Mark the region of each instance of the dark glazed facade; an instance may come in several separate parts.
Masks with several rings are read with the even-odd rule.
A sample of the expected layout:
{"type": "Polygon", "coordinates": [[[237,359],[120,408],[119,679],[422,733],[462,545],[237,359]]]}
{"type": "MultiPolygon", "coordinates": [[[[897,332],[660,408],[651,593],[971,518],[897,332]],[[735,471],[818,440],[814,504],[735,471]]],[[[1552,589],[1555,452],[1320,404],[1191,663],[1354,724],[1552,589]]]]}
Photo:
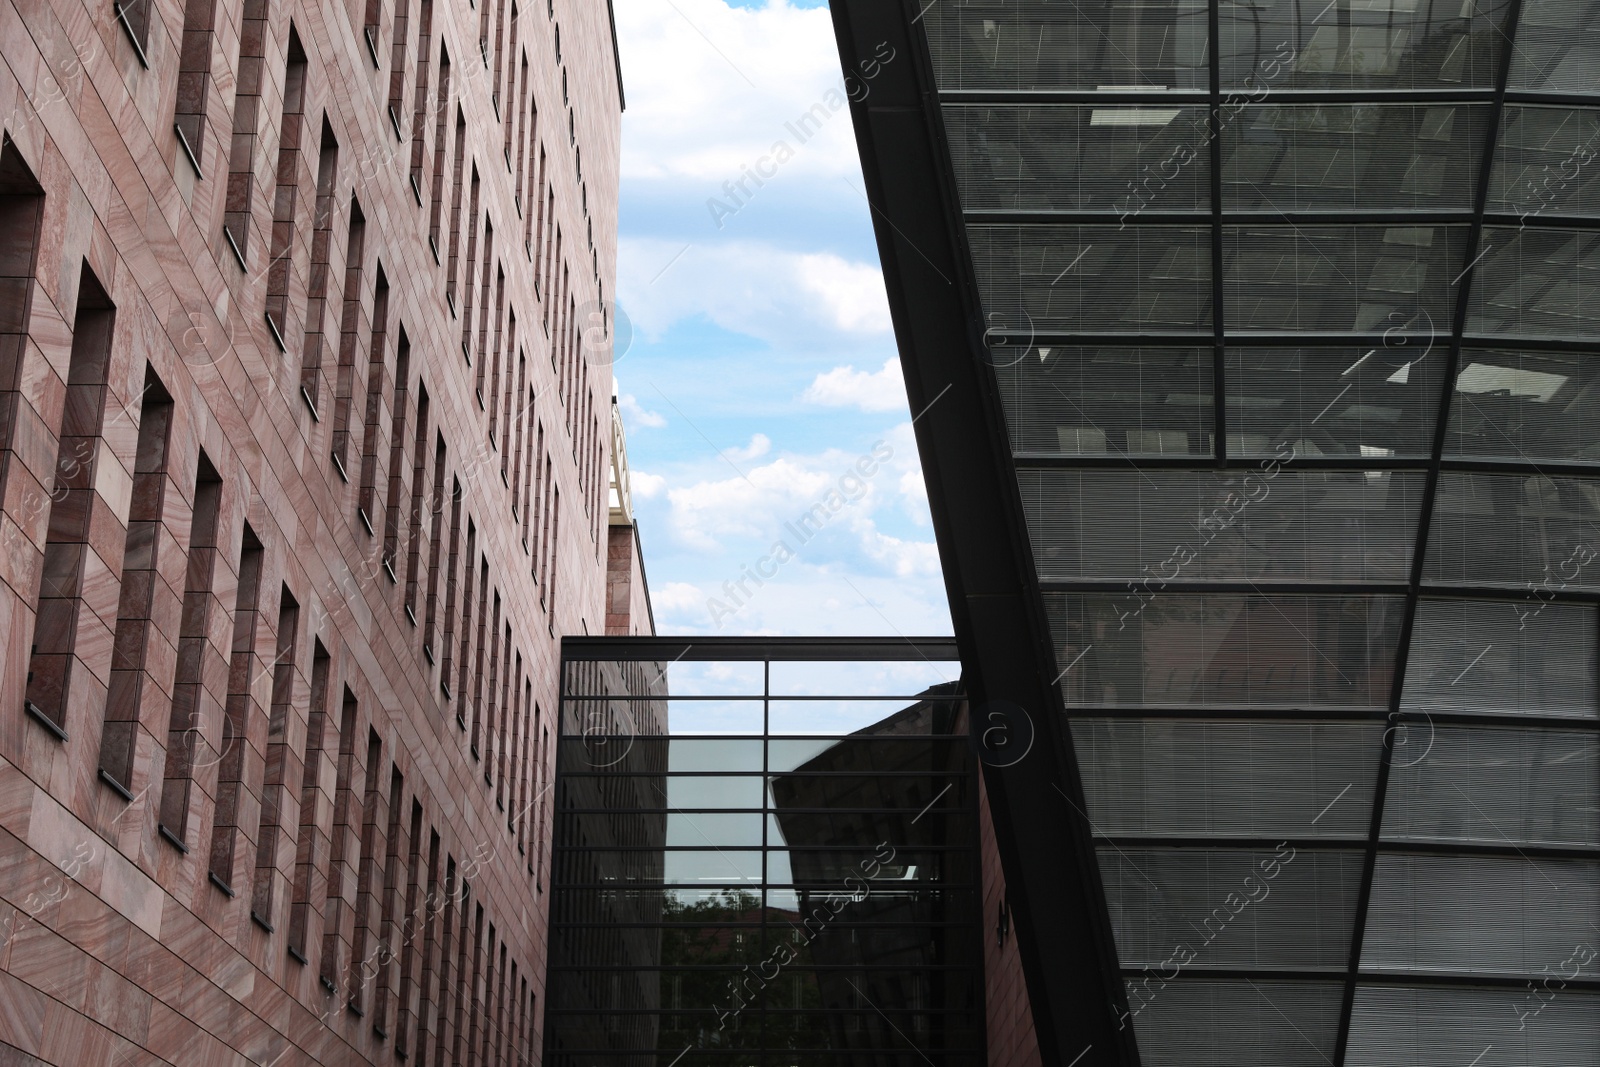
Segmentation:
{"type": "Polygon", "coordinates": [[[63,1064],[536,1064],[542,1042],[552,780],[560,635],[651,629],[636,536],[607,500],[617,469],[607,342],[614,277],[621,82],[608,6],[571,0],[349,0],[345,3],[49,0],[0,8],[0,842],[0,1061],[63,1064]]]}
{"type": "MultiPolygon", "coordinates": [[[[1007,890],[984,917],[1016,940],[1043,1063],[1374,1067],[1379,1064],[1600,1063],[1600,998],[1592,917],[1600,907],[1600,610],[1600,301],[1597,297],[1600,8],[1590,0],[1524,0],[1446,5],[1401,1],[837,3],[832,5],[912,407],[974,715],[987,737],[985,778],[1007,890]]],[[[1031,1060],[1016,1042],[999,1050],[1006,1063],[1031,1060]]]]}

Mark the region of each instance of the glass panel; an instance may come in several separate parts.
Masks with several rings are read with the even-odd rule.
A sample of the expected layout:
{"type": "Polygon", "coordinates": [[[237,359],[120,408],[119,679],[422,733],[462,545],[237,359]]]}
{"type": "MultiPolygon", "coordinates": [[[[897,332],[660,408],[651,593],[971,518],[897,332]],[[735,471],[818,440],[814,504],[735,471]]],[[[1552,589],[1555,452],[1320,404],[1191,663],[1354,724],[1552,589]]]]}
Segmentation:
{"type": "Polygon", "coordinates": [[[677,696],[704,695],[763,696],[764,663],[738,661],[708,662],[680,659],[666,666],[670,694],[677,696]]]}
{"type": "Polygon", "coordinates": [[[1412,710],[1596,718],[1596,613],[1590,606],[1529,601],[1482,601],[1422,598],[1418,604],[1401,707],[1412,710]]]}
{"type": "Polygon", "coordinates": [[[1593,339],[1600,330],[1600,235],[1530,226],[1525,228],[1484,227],[1480,259],[1476,264],[1466,328],[1469,334],[1565,338],[1579,340],[1593,339]]]}
{"type": "Polygon", "coordinates": [[[1392,597],[1274,597],[1234,595],[1087,596],[1047,594],[1046,606],[1057,647],[1058,680],[1068,707],[1386,708],[1404,600],[1392,597]]]}
{"type": "Polygon", "coordinates": [[[1600,360],[1592,354],[1540,351],[1492,351],[1466,349],[1462,354],[1445,454],[1531,460],[1550,459],[1598,461],[1600,455],[1600,360]]]}
{"type": "Polygon", "coordinates": [[[762,780],[761,776],[685,776],[598,774],[568,773],[556,781],[562,810],[605,807],[684,810],[762,808],[762,780]]]}
{"type": "Polygon", "coordinates": [[[1393,760],[1383,821],[1384,840],[1444,841],[1549,846],[1591,846],[1600,840],[1600,751],[1594,732],[1481,729],[1425,725],[1411,728],[1418,746],[1393,760]]]}
{"type": "Polygon", "coordinates": [[[1170,581],[1240,580],[1403,581],[1407,575],[1423,481],[1421,472],[1303,472],[1272,463],[1255,472],[1223,472],[1022,470],[1017,477],[1041,579],[1124,579],[1143,582],[1148,591],[1170,581]]]}
{"type": "Polygon", "coordinates": [[[587,700],[567,699],[563,703],[562,733],[571,738],[581,738],[595,750],[594,759],[615,758],[615,752],[602,751],[607,739],[671,734],[718,733],[761,733],[763,729],[763,703],[759,700],[587,700]]]}
{"type": "Polygon", "coordinates": [[[1140,1060],[1144,1067],[1239,1067],[1245,1063],[1276,1067],[1325,1067],[1333,1062],[1343,989],[1341,983],[1202,979],[1180,978],[1171,982],[1149,977],[1126,980],[1128,1000],[1138,1042],[1140,1060]]]}
{"type": "Polygon", "coordinates": [[[569,695],[632,697],[639,698],[668,695],[666,682],[668,663],[660,661],[642,661],[572,660],[563,663],[564,692],[569,695]]]}
{"type": "Polygon", "coordinates": [[[1122,968],[1243,968],[1345,971],[1348,965],[1351,933],[1364,859],[1362,851],[1305,851],[1286,844],[1250,850],[1099,847],[1097,853],[1122,968]]]}
{"type": "MultiPolygon", "coordinates": [[[[770,849],[767,881],[774,886],[789,884],[819,886],[857,900],[875,899],[880,894],[907,894],[927,888],[925,883],[973,884],[975,877],[968,851],[927,851],[898,847],[885,842],[848,848],[792,850],[770,849]]],[[[867,921],[867,916],[851,916],[858,921],[867,921]]]]}
{"type": "Polygon", "coordinates": [[[1600,90],[1600,4],[1593,0],[1524,0],[1518,23],[1509,81],[1509,88],[1591,95],[1600,90]]]}
{"type": "Polygon", "coordinates": [[[793,773],[772,777],[772,806],[778,810],[817,808],[906,809],[915,811],[936,802],[944,806],[961,806],[966,802],[967,780],[964,776],[938,774],[871,777],[793,773]]]}
{"type": "Polygon", "coordinates": [[[1478,151],[1487,109],[1462,105],[1361,104],[1357,105],[1281,105],[1245,108],[1224,123],[1223,183],[1226,208],[1282,211],[1339,208],[1392,211],[1405,210],[1472,210],[1478,151]]]}
{"type": "Polygon", "coordinates": [[[759,772],[763,771],[762,741],[758,738],[743,739],[687,738],[673,737],[668,743],[668,770],[672,772],[700,771],[705,772],[735,773],[744,771],[759,772]]]}
{"type": "MultiPolygon", "coordinates": [[[[716,847],[720,848],[759,847],[763,845],[762,815],[758,812],[731,813],[703,812],[690,813],[675,811],[667,815],[666,845],[670,847],[716,847]]],[[[595,843],[606,840],[602,835],[589,834],[582,839],[595,843]]],[[[597,820],[604,816],[588,816],[588,820],[597,820]]]]}
{"type": "Polygon", "coordinates": [[[1204,90],[1207,86],[1207,6],[1197,0],[1175,0],[1161,4],[1116,0],[1088,7],[1037,0],[1014,3],[942,3],[930,5],[922,14],[939,89],[1172,88],[1204,90]]]}
{"type": "Polygon", "coordinates": [[[1250,3],[1222,3],[1220,10],[1222,86],[1246,90],[1258,98],[1276,88],[1328,88],[1332,89],[1493,88],[1498,57],[1506,43],[1501,28],[1509,5],[1503,0],[1474,0],[1460,5],[1423,3],[1418,0],[1337,0],[1327,6],[1295,0],[1254,0],[1250,3]]]}
{"type": "Polygon", "coordinates": [[[800,662],[773,661],[770,666],[770,691],[773,696],[893,696],[911,698],[921,695],[932,687],[959,681],[961,669],[959,661],[914,660],[899,662],[810,661],[800,662]]]}
{"type": "Polygon", "coordinates": [[[1516,587],[1536,595],[1569,590],[1600,590],[1600,479],[1561,477],[1472,474],[1441,472],[1424,574],[1429,581],[1516,587]]]}
{"type": "Polygon", "coordinates": [[[1190,227],[1134,227],[1043,225],[970,225],[967,230],[990,338],[1003,333],[1013,345],[1029,345],[1033,330],[1124,332],[1153,331],[1192,331],[1210,324],[1210,242],[1207,230],[1190,227]]]}
{"type": "Polygon", "coordinates": [[[1163,719],[1072,719],[1073,742],[1095,833],[1106,836],[1227,837],[1358,837],[1368,831],[1374,782],[1381,753],[1383,726],[1365,723],[1207,722],[1163,719]]]}
{"type": "MultiPolygon", "coordinates": [[[[1282,455],[1290,447],[1297,458],[1313,461],[1320,456],[1420,457],[1430,454],[1438,390],[1437,380],[1448,354],[1448,340],[1392,334],[1383,345],[1362,348],[1228,349],[1228,452],[1230,456],[1282,455]]],[[[1427,320],[1419,318],[1414,325],[1425,328],[1427,320]]]]}
{"type": "Polygon", "coordinates": [[[991,353],[1014,451],[1063,455],[1115,454],[1134,455],[1213,455],[1212,350],[1184,349],[1043,347],[998,350],[991,353]]]}
{"type": "Polygon", "coordinates": [[[1228,329],[1286,331],[1296,330],[1380,333],[1397,328],[1433,334],[1448,334],[1453,296],[1451,283],[1461,269],[1461,250],[1467,229],[1460,226],[1279,226],[1223,227],[1227,303],[1225,318],[1228,329]]]}
{"type": "Polygon", "coordinates": [[[1362,953],[1363,969],[1532,976],[1548,973],[1578,945],[1593,941],[1591,919],[1600,913],[1600,861],[1533,859],[1517,856],[1454,856],[1389,854],[1378,856],[1362,953]]]}
{"type": "Polygon", "coordinates": [[[942,110],[963,209],[1064,210],[1118,211],[1127,219],[1146,209],[1203,210],[1209,205],[1206,120],[1204,108],[1144,105],[1109,107],[1008,107],[945,105],[942,110]]]}
{"type": "Polygon", "coordinates": [[[955,845],[973,841],[973,813],[948,807],[940,797],[940,803],[925,810],[907,809],[900,812],[804,812],[789,810],[767,816],[767,844],[775,848],[789,844],[804,846],[833,843],[892,844],[894,848],[907,847],[955,845]]]}
{"type": "Polygon", "coordinates": [[[1555,215],[1595,216],[1600,213],[1600,183],[1593,164],[1600,149],[1600,110],[1507,104],[1491,179],[1488,211],[1513,212],[1523,217],[1555,215]]]}
{"type": "Polygon", "coordinates": [[[915,736],[936,733],[947,734],[952,732],[962,702],[955,700],[929,700],[909,705],[902,698],[891,700],[855,701],[799,700],[772,700],[769,706],[769,729],[774,734],[830,734],[836,736],[852,734],[915,736]]]}
{"type": "MultiPolygon", "coordinates": [[[[1446,987],[1418,988],[1388,985],[1358,985],[1354,999],[1346,1067],[1466,1067],[1480,1057],[1479,1067],[1492,1063],[1522,1067],[1561,1065],[1591,1067],[1600,1062],[1600,997],[1591,992],[1560,988],[1559,978],[1546,990],[1446,987]]],[[[1551,961],[1551,971],[1571,975],[1576,962],[1569,947],[1551,961]]],[[[1593,944],[1593,933],[1583,940],[1586,946],[1593,944]]]]}
{"type": "Polygon", "coordinates": [[[591,735],[578,738],[563,738],[558,745],[558,771],[564,774],[607,770],[620,774],[642,774],[702,770],[760,773],[763,769],[761,739],[715,739],[591,735]]]}
{"type": "Polygon", "coordinates": [[[869,735],[839,739],[771,740],[768,745],[769,771],[774,774],[799,770],[808,773],[846,773],[866,775],[889,773],[940,771],[961,766],[966,754],[955,750],[968,744],[965,737],[952,741],[936,741],[911,735],[874,737],[869,735]]]}

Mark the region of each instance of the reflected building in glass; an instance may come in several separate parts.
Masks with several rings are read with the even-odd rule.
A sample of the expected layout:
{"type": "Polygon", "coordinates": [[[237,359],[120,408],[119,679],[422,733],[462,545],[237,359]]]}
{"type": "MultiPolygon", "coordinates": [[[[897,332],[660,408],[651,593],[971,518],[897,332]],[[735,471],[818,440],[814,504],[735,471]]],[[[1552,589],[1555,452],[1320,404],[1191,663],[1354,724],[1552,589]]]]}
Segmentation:
{"type": "Polygon", "coordinates": [[[983,1063],[982,973],[978,902],[976,776],[953,642],[604,638],[565,641],[545,1060],[552,1067],[823,1067],[974,1066],[983,1063]]]}
{"type": "Polygon", "coordinates": [[[1591,0],[1136,2],[836,0],[831,7],[977,735],[1028,744],[985,748],[984,776],[1027,997],[987,1011],[991,1064],[1161,1065],[1600,1064],[1600,748],[1596,650],[1600,554],[1600,7],[1591,0]],[[1039,1049],[995,1051],[1004,1029],[1030,1030],[1039,1049]]]}

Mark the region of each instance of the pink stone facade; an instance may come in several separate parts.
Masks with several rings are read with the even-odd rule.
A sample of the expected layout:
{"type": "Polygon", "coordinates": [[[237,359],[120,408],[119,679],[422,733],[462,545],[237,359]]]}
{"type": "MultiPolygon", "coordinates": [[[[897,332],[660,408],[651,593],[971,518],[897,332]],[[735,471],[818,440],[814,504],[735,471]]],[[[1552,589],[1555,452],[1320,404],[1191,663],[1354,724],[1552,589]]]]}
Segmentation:
{"type": "Polygon", "coordinates": [[[559,640],[562,633],[651,632],[635,531],[608,528],[610,367],[585,355],[609,327],[614,280],[621,88],[608,5],[594,0],[239,0],[0,0],[0,818],[0,1064],[538,1064],[542,1027],[559,640]]]}

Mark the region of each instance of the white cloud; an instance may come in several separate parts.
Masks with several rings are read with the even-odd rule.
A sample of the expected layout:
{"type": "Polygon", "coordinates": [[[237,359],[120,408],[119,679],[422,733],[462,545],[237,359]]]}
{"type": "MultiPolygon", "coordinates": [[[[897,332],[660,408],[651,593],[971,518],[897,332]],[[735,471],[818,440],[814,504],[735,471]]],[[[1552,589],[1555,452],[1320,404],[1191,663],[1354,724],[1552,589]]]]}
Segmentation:
{"type": "Polygon", "coordinates": [[[643,408],[632,394],[625,394],[619,397],[619,405],[624,416],[626,425],[659,428],[667,425],[667,419],[660,414],[643,408]]]}
{"type": "Polygon", "coordinates": [[[884,534],[869,519],[856,523],[856,531],[860,537],[863,550],[869,557],[888,567],[899,577],[928,576],[941,574],[940,561],[936,544],[929,542],[910,541],[884,534]]]}
{"type": "Polygon", "coordinates": [[[853,407],[869,412],[905,410],[906,398],[899,360],[892,356],[877,373],[860,371],[851,366],[841,366],[820,374],[801,396],[801,400],[826,406],[853,407]]]}
{"type": "Polygon", "coordinates": [[[702,607],[706,598],[697,586],[684,582],[667,582],[657,586],[652,586],[650,592],[652,609],[658,613],[679,613],[688,612],[702,607]]]}
{"type": "Polygon", "coordinates": [[[666,485],[666,480],[664,476],[651,474],[635,469],[629,471],[629,485],[633,496],[646,499],[653,499],[659,495],[666,485]]]}
{"type": "Polygon", "coordinates": [[[851,261],[837,255],[794,252],[761,242],[723,240],[712,244],[644,238],[622,238],[619,250],[619,295],[633,326],[648,338],[658,339],[676,322],[702,315],[722,328],[763,340],[777,347],[795,347],[822,340],[836,343],[839,334],[883,336],[891,329],[881,271],[873,264],[851,261]]]}
{"type": "Polygon", "coordinates": [[[671,180],[703,186],[699,199],[723,195],[722,182],[737,179],[782,140],[796,152],[778,180],[792,182],[798,174],[854,176],[859,171],[850,117],[843,103],[843,81],[829,13],[825,7],[799,9],[777,0],[759,8],[732,8],[720,0],[617,0],[615,13],[629,106],[623,116],[622,171],[624,181],[671,180]],[[787,127],[820,103],[825,117],[818,128],[807,127],[804,141],[787,127]]]}
{"type": "Polygon", "coordinates": [[[724,451],[730,459],[748,461],[756,459],[768,453],[771,445],[770,439],[764,433],[756,432],[752,436],[749,444],[742,448],[731,448],[724,451]]]}

